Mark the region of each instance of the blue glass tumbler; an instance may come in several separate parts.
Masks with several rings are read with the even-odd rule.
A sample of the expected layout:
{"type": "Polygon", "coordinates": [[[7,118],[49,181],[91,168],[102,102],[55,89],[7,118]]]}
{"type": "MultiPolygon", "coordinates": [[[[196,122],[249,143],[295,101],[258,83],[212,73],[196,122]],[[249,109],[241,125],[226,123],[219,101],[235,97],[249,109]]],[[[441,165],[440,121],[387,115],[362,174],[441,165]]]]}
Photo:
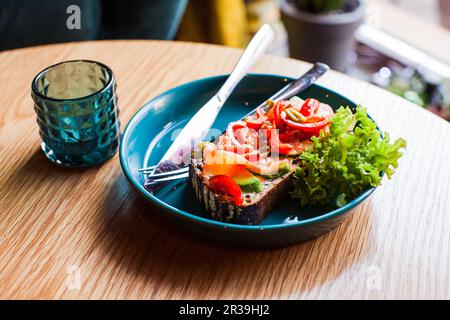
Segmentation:
{"type": "Polygon", "coordinates": [[[116,151],[119,143],[120,125],[118,114],[115,77],[111,69],[102,63],[86,60],[76,60],[58,63],[43,70],[32,81],[32,96],[37,117],[40,135],[42,139],[41,147],[48,159],[60,165],[68,167],[80,167],[97,165],[112,157],[116,151]]]}

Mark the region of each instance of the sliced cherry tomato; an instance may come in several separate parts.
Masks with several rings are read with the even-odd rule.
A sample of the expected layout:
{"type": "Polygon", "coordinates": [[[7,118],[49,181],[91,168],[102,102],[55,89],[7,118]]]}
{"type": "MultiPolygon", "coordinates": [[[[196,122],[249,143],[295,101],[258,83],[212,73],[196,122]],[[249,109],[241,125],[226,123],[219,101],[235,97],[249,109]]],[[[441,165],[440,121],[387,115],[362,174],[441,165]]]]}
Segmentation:
{"type": "Polygon", "coordinates": [[[261,128],[264,123],[266,122],[267,118],[268,117],[260,117],[256,119],[255,118],[251,118],[246,120],[247,125],[249,128],[256,129],[256,130],[261,128]]]}
{"type": "Polygon", "coordinates": [[[319,110],[320,103],[317,99],[311,98],[307,98],[301,107],[299,112],[305,116],[309,116],[312,115],[317,112],[318,108],[319,110]]]}
{"type": "Polygon", "coordinates": [[[242,192],[240,188],[236,182],[231,178],[225,175],[215,175],[209,179],[209,187],[213,192],[229,196],[233,199],[233,203],[237,206],[241,206],[244,200],[242,192]]]}
{"type": "Polygon", "coordinates": [[[290,103],[287,101],[280,100],[276,102],[273,108],[274,109],[273,113],[274,117],[274,124],[275,124],[277,128],[283,129],[284,127],[284,125],[281,119],[281,116],[284,110],[287,106],[290,103]]]}
{"type": "Polygon", "coordinates": [[[253,116],[245,121],[238,121],[230,123],[223,138],[219,139],[218,150],[235,154],[240,156],[245,161],[253,164],[261,159],[265,158],[265,154],[271,150],[283,155],[290,155],[297,149],[302,149],[294,146],[296,142],[310,139],[313,136],[319,134],[321,130],[329,130],[330,120],[334,114],[332,108],[327,105],[321,103],[316,99],[310,98],[303,102],[299,101],[293,106],[292,101],[280,100],[274,103],[272,108],[266,113],[262,108],[258,108],[253,116]],[[286,109],[290,107],[294,108],[299,112],[306,118],[295,122],[287,115],[286,109]],[[265,145],[266,137],[269,142],[269,148],[265,145]]]}
{"type": "Polygon", "coordinates": [[[267,116],[265,112],[261,108],[257,108],[256,110],[256,114],[255,116],[250,118],[245,121],[248,127],[254,129],[260,129],[263,124],[267,121],[267,116]]]}

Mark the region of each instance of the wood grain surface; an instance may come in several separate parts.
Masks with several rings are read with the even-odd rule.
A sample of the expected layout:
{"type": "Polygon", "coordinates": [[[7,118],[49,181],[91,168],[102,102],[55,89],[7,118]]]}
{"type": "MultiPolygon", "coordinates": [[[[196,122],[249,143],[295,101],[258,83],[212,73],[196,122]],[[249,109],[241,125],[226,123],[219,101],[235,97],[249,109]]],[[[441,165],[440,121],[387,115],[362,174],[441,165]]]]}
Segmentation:
{"type": "MultiPolygon", "coordinates": [[[[30,84],[34,75],[46,66],[64,60],[80,58],[98,60],[110,66],[117,75],[120,115],[123,126],[147,100],[170,88],[193,79],[230,72],[240,54],[240,50],[208,45],[151,41],[119,41],[115,42],[91,42],[44,46],[10,51],[0,52],[0,298],[62,298],[66,299],[103,298],[155,299],[186,298],[200,299],[245,298],[295,299],[450,298],[450,124],[430,113],[402,99],[373,86],[334,72],[327,74],[318,82],[365,105],[383,129],[389,131],[393,138],[401,136],[408,140],[408,149],[393,180],[385,182],[359,211],[335,230],[313,241],[281,249],[252,251],[226,248],[203,243],[172,232],[169,226],[152,220],[152,207],[129,186],[120,168],[117,155],[102,166],[86,169],[69,170],[53,166],[40,151],[38,130],[30,94],[30,84]]],[[[264,56],[252,70],[258,72],[297,76],[308,68],[308,64],[285,58],[264,56]]]]}

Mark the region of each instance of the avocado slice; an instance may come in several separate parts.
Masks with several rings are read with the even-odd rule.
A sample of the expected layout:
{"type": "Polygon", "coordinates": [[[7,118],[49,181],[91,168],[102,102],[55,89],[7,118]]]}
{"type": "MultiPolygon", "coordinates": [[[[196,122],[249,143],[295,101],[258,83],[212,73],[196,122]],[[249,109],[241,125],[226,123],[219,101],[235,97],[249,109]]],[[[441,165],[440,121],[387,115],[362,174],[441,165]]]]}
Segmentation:
{"type": "Polygon", "coordinates": [[[255,193],[263,191],[262,190],[262,184],[261,182],[257,177],[250,173],[247,170],[245,174],[239,174],[231,177],[239,186],[243,192],[255,193]]]}
{"type": "Polygon", "coordinates": [[[264,175],[263,177],[267,179],[275,179],[280,177],[290,172],[291,168],[290,164],[288,162],[284,162],[280,164],[278,172],[274,174],[270,175],[264,175]]]}

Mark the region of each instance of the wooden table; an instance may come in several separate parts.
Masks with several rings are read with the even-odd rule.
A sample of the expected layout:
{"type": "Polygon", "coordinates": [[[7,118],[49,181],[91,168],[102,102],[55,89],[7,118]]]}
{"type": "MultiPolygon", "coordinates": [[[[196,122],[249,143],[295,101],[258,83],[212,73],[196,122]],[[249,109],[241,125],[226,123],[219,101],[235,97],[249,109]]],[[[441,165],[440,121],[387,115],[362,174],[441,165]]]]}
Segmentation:
{"type": "MultiPolygon", "coordinates": [[[[240,50],[208,45],[151,41],[119,41],[115,42],[93,42],[43,46],[0,53],[0,201],[0,298],[239,298],[287,298],[291,299],[340,298],[450,298],[450,124],[427,111],[371,85],[331,72],[318,82],[365,105],[380,125],[395,138],[401,136],[408,140],[408,149],[393,180],[385,182],[359,211],[335,230],[313,241],[281,249],[264,251],[247,251],[225,248],[186,239],[172,233],[169,227],[154,223],[148,205],[128,184],[120,168],[117,155],[102,166],[83,170],[60,169],[47,161],[40,150],[38,131],[30,95],[30,84],[34,75],[44,67],[62,60],[82,58],[98,60],[112,67],[117,77],[122,124],[126,124],[130,118],[147,100],[172,87],[190,80],[230,72],[239,55],[240,50]]],[[[252,70],[259,72],[297,76],[308,68],[308,63],[265,55],[252,70]]]]}

